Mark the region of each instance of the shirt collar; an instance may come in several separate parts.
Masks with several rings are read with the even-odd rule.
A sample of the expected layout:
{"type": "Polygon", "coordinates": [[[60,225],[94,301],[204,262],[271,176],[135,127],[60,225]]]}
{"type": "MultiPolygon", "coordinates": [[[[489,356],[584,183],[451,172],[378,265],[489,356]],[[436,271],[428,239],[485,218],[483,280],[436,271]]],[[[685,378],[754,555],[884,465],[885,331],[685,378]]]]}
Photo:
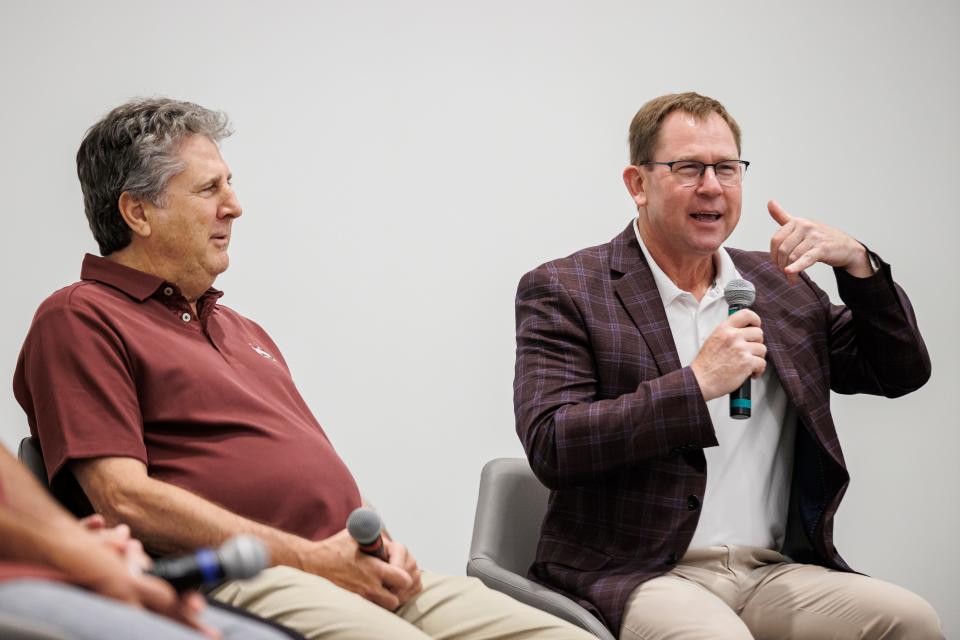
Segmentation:
{"type": "MultiPolygon", "coordinates": [[[[678,297],[686,292],[678,287],[665,273],[652,257],[646,247],[639,231],[638,221],[636,217],[633,222],[633,229],[642,252],[650,269],[662,301],[665,308],[669,305],[678,297]]],[[[708,290],[706,295],[710,296],[712,292],[721,297],[726,284],[731,280],[738,278],[739,274],[725,247],[720,247],[714,255],[714,265],[718,265],[717,272],[713,285],[708,290]]]]}
{"type": "MultiPolygon", "coordinates": [[[[86,253],[82,264],[81,279],[103,283],[117,289],[140,302],[152,297],[164,285],[176,286],[157,276],[128,267],[106,258],[86,253]]],[[[223,293],[211,287],[201,296],[201,300],[213,295],[219,298],[223,293]]]]}

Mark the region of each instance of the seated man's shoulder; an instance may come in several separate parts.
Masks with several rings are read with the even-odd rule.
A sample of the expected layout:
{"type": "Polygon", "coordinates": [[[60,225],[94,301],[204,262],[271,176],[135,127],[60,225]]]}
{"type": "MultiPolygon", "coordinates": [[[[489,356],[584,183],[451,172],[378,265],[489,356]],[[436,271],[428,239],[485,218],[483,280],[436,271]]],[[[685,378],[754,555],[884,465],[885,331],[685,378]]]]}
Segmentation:
{"type": "Polygon", "coordinates": [[[93,312],[100,308],[109,300],[116,298],[108,288],[91,281],[78,281],[53,292],[39,306],[34,317],[34,323],[49,315],[93,312]]]}
{"type": "Polygon", "coordinates": [[[565,257],[546,262],[525,274],[520,283],[520,289],[552,283],[561,285],[568,289],[576,290],[585,289],[594,289],[600,281],[610,281],[610,243],[588,247],[575,252],[565,257]]]}

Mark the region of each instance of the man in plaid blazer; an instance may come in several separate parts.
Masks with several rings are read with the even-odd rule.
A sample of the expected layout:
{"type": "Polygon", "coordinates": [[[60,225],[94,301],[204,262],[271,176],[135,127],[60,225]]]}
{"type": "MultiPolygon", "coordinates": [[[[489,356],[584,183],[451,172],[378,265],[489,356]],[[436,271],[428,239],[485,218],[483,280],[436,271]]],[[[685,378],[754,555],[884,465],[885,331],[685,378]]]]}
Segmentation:
{"type": "Polygon", "coordinates": [[[692,93],[664,96],[647,103],[635,117],[630,130],[631,162],[623,178],[638,208],[638,218],[610,242],[540,266],[522,277],[517,293],[516,427],[535,473],[552,492],[531,577],[576,599],[600,617],[619,638],[942,638],[938,616],[923,599],[899,587],[852,572],[833,545],[833,519],[849,479],[829,408],[830,391],[901,396],[921,386],[930,376],[930,362],[907,296],[892,280],[890,267],[845,233],[816,222],[793,217],[772,201],[768,210],[780,226],[767,253],[722,248],[740,217],[742,172],[739,126],[719,102],[692,93]],[[722,288],[735,277],[749,280],[757,291],[752,307],[729,315],[722,288]],[[833,266],[844,307],[835,305],[802,271],[818,261],[833,266]],[[726,396],[752,377],[754,415],[748,420],[731,420],[726,396]]]}

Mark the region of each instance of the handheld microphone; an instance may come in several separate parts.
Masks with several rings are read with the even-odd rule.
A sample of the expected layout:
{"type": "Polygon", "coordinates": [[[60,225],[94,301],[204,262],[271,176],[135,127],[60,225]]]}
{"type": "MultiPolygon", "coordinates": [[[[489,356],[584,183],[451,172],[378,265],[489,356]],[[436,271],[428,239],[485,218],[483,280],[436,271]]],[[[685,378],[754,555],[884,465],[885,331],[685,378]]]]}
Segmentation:
{"type": "Polygon", "coordinates": [[[157,560],[147,573],[169,582],[178,592],[202,586],[212,586],[224,580],[252,578],[269,565],[269,552],[263,542],[253,536],[235,536],[226,541],[219,549],[202,548],[189,555],[173,558],[157,560]]]}
{"type": "MultiPolygon", "coordinates": [[[[731,315],[742,309],[750,307],[755,300],[756,294],[754,285],[748,281],[741,279],[733,279],[725,286],[724,296],[729,306],[728,315],[731,315]]],[[[729,397],[730,417],[734,419],[748,419],[751,415],[751,378],[748,376],[739,389],[732,391],[729,397]]]]}
{"type": "Polygon", "coordinates": [[[379,515],[372,510],[361,507],[354,510],[349,516],[347,522],[347,530],[358,544],[361,552],[374,556],[384,561],[389,561],[382,537],[382,521],[379,515]]]}

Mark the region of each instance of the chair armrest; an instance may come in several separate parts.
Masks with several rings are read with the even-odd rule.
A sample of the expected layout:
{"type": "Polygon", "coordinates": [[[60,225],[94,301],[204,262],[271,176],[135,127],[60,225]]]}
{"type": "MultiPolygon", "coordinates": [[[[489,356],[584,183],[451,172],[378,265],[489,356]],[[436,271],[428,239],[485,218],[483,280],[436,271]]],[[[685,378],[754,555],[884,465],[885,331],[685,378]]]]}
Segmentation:
{"type": "Polygon", "coordinates": [[[478,578],[489,588],[503,593],[523,603],[551,614],[592,633],[602,640],[616,640],[607,628],[593,615],[574,601],[550,589],[503,568],[486,557],[473,557],[467,564],[466,575],[478,578]]]}

